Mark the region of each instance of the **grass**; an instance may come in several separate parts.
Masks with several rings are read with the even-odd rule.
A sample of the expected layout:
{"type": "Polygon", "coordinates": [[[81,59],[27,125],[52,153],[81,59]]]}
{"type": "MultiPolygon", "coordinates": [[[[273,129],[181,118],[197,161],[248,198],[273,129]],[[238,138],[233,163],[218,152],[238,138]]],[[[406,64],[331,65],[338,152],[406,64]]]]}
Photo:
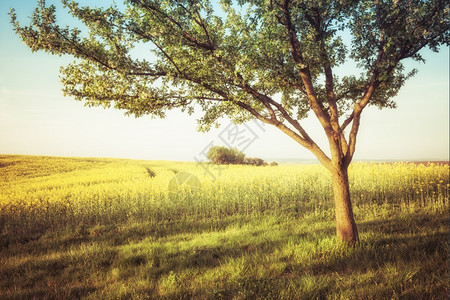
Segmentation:
{"type": "Polygon", "coordinates": [[[448,210],[448,165],[378,164],[355,164],[350,172],[354,206],[361,242],[355,247],[349,248],[338,244],[335,237],[331,190],[326,172],[319,166],[284,165],[272,167],[231,166],[213,183],[196,164],[169,162],[12,156],[1,156],[0,161],[0,299],[65,299],[76,298],[99,299],[402,299],[446,299],[449,293],[448,256],[449,215],[448,210]],[[188,172],[197,175],[202,185],[200,191],[181,191],[176,196],[166,192],[168,183],[175,173],[188,172]]]}

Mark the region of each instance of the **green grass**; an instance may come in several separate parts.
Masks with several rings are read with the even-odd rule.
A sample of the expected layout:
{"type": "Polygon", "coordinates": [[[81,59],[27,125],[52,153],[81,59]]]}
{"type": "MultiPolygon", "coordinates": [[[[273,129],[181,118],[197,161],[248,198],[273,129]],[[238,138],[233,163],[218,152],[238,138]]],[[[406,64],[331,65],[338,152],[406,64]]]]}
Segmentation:
{"type": "MultiPolygon", "coordinates": [[[[278,201],[267,204],[267,208],[258,210],[262,203],[256,202],[250,213],[243,207],[235,207],[235,200],[213,206],[212,200],[207,213],[181,206],[185,213],[173,215],[173,210],[164,211],[162,206],[159,220],[144,216],[123,218],[117,221],[98,215],[98,222],[61,218],[64,222],[31,230],[5,224],[0,235],[0,299],[7,299],[155,299],[397,299],[447,299],[449,290],[448,257],[449,216],[447,200],[426,198],[419,192],[403,192],[404,201],[395,201],[385,196],[393,191],[386,189],[378,199],[379,189],[368,195],[373,185],[367,182],[367,190],[362,191],[362,186],[354,186],[362,196],[355,199],[355,215],[360,233],[361,242],[354,247],[347,247],[336,242],[333,209],[328,205],[302,204],[289,195],[277,196],[282,190],[273,190],[271,196],[281,198],[280,210],[274,209],[279,205],[278,201]]],[[[73,167],[48,166],[54,173],[41,170],[39,175],[42,180],[53,175],[74,172],[91,168],[88,161],[79,169],[73,167]]],[[[157,180],[166,168],[185,169],[184,164],[145,162],[154,174],[149,180],[157,180]]],[[[13,182],[36,177],[28,170],[23,177],[17,168],[9,172],[13,182]]],[[[281,167],[258,169],[265,176],[285,170],[281,167]]],[[[233,187],[226,188],[222,196],[231,198],[239,189],[235,182],[233,187]]],[[[9,212],[2,215],[5,223],[14,221],[9,212]]],[[[442,177],[427,175],[428,184],[442,177]]],[[[93,162],[95,166],[112,163],[107,160],[93,162]]],[[[46,165],[58,163],[47,157],[46,165]]],[[[410,182],[416,185],[426,179],[422,178],[410,182]]],[[[429,192],[431,196],[439,197],[432,188],[429,192]]],[[[35,159],[32,166],[39,166],[39,159],[35,159]]],[[[310,197],[314,191],[302,191],[310,197]]],[[[137,163],[131,161],[113,163],[137,163]]]]}

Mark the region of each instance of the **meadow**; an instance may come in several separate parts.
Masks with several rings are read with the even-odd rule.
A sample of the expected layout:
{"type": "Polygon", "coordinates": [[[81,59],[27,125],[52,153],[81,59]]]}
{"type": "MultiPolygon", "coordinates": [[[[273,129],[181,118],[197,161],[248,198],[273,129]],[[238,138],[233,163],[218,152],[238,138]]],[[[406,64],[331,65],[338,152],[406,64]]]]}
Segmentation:
{"type": "Polygon", "coordinates": [[[183,162],[72,158],[0,155],[0,299],[7,299],[324,299],[446,299],[449,294],[448,250],[449,222],[449,164],[377,163],[353,163],[349,173],[354,211],[361,242],[352,248],[338,243],[335,236],[334,213],[330,175],[319,165],[284,164],[264,167],[236,165],[219,168],[213,165],[183,162]],[[181,185],[186,172],[198,180],[181,185]]]}

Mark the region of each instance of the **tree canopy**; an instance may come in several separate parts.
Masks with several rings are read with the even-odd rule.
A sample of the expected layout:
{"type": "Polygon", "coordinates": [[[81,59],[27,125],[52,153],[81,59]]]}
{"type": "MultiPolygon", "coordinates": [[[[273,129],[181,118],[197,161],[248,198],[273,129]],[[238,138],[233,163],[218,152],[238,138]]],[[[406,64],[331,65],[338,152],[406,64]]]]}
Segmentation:
{"type": "Polygon", "coordinates": [[[140,117],[146,114],[163,117],[166,110],[178,107],[191,113],[200,108],[204,113],[198,124],[201,130],[208,130],[220,117],[225,116],[238,123],[254,118],[275,126],[312,151],[325,166],[330,167],[330,160],[300,125],[300,120],[312,111],[320,121],[330,142],[338,141],[336,148],[331,145],[331,153],[336,152],[347,165],[353,157],[361,112],[368,105],[383,107],[396,107],[392,99],[408,77],[414,74],[416,70],[405,71],[402,63],[403,59],[423,60],[419,51],[426,47],[438,52],[439,45],[449,45],[449,3],[444,0],[394,0],[390,1],[312,0],[223,0],[216,2],[205,0],[126,0],[124,10],[114,6],[103,8],[92,8],[67,0],[60,0],[70,14],[85,25],[79,28],[63,26],[58,23],[55,7],[40,0],[29,26],[20,26],[13,8],[10,15],[16,32],[33,51],[42,50],[55,54],[70,54],[79,60],[60,69],[64,93],[93,106],[113,106],[140,117]],[[357,62],[359,74],[338,76],[336,70],[348,61],[357,62]],[[142,58],[133,56],[133,47],[148,47],[148,57],[142,58]],[[351,128],[348,138],[342,134],[349,124],[351,128]]]}
{"type": "Polygon", "coordinates": [[[209,149],[207,154],[207,158],[213,163],[218,164],[244,164],[245,158],[245,154],[235,148],[229,148],[221,146],[214,146],[209,149]]]}

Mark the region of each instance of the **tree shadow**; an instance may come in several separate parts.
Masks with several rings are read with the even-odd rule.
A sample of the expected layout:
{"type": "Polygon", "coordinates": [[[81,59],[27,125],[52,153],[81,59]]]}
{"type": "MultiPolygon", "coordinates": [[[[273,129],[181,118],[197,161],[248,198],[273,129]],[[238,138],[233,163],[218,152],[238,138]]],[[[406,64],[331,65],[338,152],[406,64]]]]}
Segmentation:
{"type": "Polygon", "coordinates": [[[148,222],[138,222],[131,224],[125,222],[116,224],[96,225],[86,225],[82,224],[74,228],[69,227],[54,231],[50,230],[42,232],[12,232],[0,234],[0,250],[4,256],[15,255],[18,250],[23,254],[28,254],[39,255],[50,251],[61,250],[94,242],[107,244],[113,246],[119,246],[132,243],[136,243],[149,238],[157,239],[186,234],[196,234],[204,232],[217,231],[224,230],[232,225],[236,225],[245,226],[252,221],[252,217],[244,218],[241,217],[237,218],[232,216],[222,220],[209,219],[192,221],[190,220],[179,220],[156,223],[148,222]]]}
{"type": "MultiPolygon", "coordinates": [[[[24,243],[24,249],[35,255],[43,255],[55,249],[64,249],[93,242],[104,243],[117,251],[102,263],[99,260],[93,268],[97,267],[99,272],[109,272],[113,267],[130,271],[122,274],[124,280],[130,279],[141,271],[156,281],[171,273],[180,274],[193,270],[204,272],[218,268],[229,261],[235,261],[249,257],[248,263],[256,265],[259,259],[269,256],[292,243],[317,243],[321,239],[326,239],[332,242],[335,237],[335,229],[332,225],[308,231],[294,232],[287,227],[277,236],[271,235],[267,239],[267,233],[274,229],[257,226],[253,229],[249,226],[255,222],[254,218],[230,218],[223,220],[180,221],[154,225],[144,223],[121,228],[117,226],[105,227],[100,226],[95,229],[80,230],[77,236],[64,240],[53,239],[51,243],[43,245],[46,240],[35,240],[24,243]],[[237,224],[248,229],[220,243],[200,243],[196,246],[180,248],[171,248],[164,246],[199,238],[200,234],[224,231],[229,227],[238,228],[237,224]],[[134,246],[139,250],[121,253],[121,246],[134,246]],[[34,243],[41,243],[37,250],[34,243]],[[153,245],[161,242],[161,247],[153,245]]],[[[241,292],[248,298],[257,298],[286,287],[289,283],[302,284],[301,278],[307,274],[315,278],[335,276],[348,276],[373,272],[379,275],[385,265],[399,262],[421,264],[416,259],[437,254],[447,259],[448,255],[442,243],[448,241],[448,232],[436,232],[437,225],[448,224],[448,216],[420,216],[402,224],[399,219],[395,219],[362,222],[358,224],[362,238],[360,243],[354,247],[339,246],[326,248],[307,255],[309,262],[290,262],[288,257],[284,257],[287,267],[278,273],[258,278],[243,274],[240,281],[227,282],[224,288],[221,284],[204,293],[212,293],[213,297],[228,299],[241,292]],[[320,258],[323,253],[325,258],[320,258]]],[[[387,286],[372,286],[379,280],[369,276],[351,284],[347,283],[339,286],[335,279],[331,280],[331,286],[319,286],[304,296],[308,298],[324,298],[331,289],[355,289],[373,296],[380,295],[389,297],[387,286]]],[[[64,261],[41,258],[39,262],[16,263],[2,270],[9,276],[22,276],[25,270],[54,270],[46,275],[58,276],[66,272],[69,267],[76,271],[77,266],[68,266],[64,261]]],[[[196,298],[189,288],[181,286],[178,292],[166,296],[177,298],[186,295],[191,298],[196,298]]],[[[93,289],[79,290],[82,296],[93,292],[93,289]]],[[[37,283],[42,282],[37,272],[35,278],[37,283]]],[[[420,272],[434,272],[423,267],[420,272]]]]}

